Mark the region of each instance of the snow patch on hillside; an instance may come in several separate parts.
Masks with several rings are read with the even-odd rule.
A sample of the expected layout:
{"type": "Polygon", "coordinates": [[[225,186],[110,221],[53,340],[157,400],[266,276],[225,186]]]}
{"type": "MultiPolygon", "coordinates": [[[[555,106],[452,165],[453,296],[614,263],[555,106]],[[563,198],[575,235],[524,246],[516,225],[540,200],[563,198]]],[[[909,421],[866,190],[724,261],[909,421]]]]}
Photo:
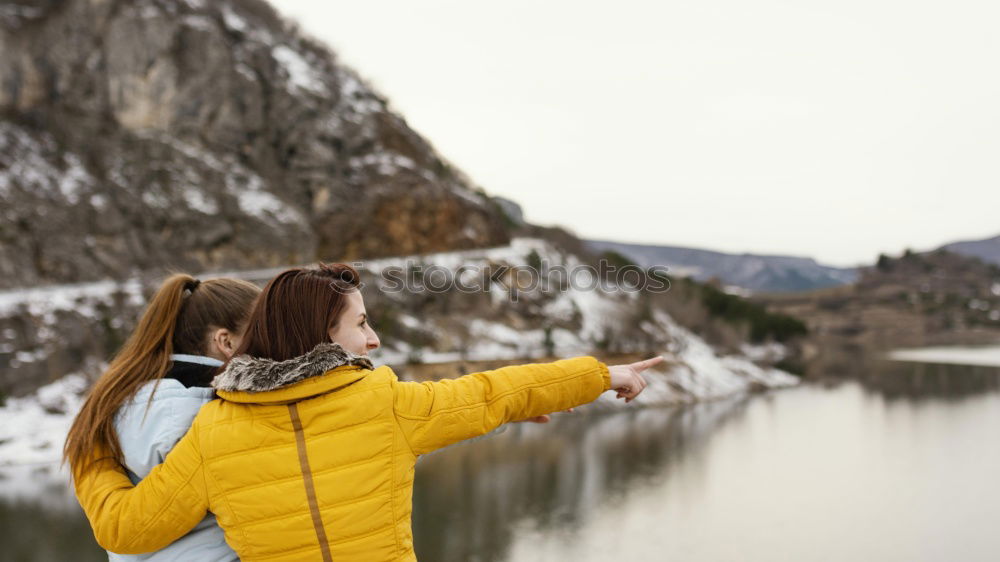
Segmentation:
{"type": "Polygon", "coordinates": [[[62,445],[73,419],[83,403],[83,396],[89,385],[85,376],[72,374],[40,388],[34,394],[20,398],[9,398],[0,409],[0,418],[3,422],[0,426],[0,468],[13,465],[34,465],[57,462],[61,458],[62,445]]]}
{"type": "Polygon", "coordinates": [[[299,53],[286,45],[277,45],[271,51],[273,57],[284,69],[287,75],[289,86],[320,95],[325,95],[327,91],[323,78],[323,74],[316,69],[299,53]]]}

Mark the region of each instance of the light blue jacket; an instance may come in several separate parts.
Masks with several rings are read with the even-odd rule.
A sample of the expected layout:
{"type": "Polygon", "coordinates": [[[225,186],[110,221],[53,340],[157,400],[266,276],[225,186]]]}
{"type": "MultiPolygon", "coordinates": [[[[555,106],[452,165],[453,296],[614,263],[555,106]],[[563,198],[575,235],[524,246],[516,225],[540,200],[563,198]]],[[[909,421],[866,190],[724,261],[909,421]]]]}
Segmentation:
{"type": "MultiPolygon", "coordinates": [[[[148,411],[146,407],[156,382],[152,381],[143,386],[116,414],[115,425],[129,475],[134,485],[146,476],[155,465],[161,464],[167,454],[185,434],[201,407],[212,399],[214,389],[206,387],[187,387],[173,378],[163,378],[159,382],[148,411]]],[[[223,532],[210,512],[193,530],[162,550],[140,555],[121,555],[109,552],[109,561],[202,562],[226,562],[239,560],[236,554],[225,541],[223,532]]],[[[184,355],[173,355],[172,360],[219,367],[223,363],[208,357],[184,355]]]]}

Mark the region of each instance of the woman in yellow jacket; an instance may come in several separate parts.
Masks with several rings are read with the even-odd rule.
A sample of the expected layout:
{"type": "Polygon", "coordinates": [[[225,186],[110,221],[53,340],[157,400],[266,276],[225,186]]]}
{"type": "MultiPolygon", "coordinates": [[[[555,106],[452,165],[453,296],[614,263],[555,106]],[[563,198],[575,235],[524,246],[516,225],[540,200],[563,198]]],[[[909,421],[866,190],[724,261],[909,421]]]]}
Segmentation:
{"type": "Polygon", "coordinates": [[[454,379],[422,383],[400,382],[388,366],[373,367],[366,353],[380,344],[368,323],[356,270],[345,264],[332,264],[313,269],[293,269],[280,274],[267,285],[252,311],[240,350],[213,382],[219,398],[203,406],[186,436],[135,488],[112,456],[98,449],[89,462],[73,467],[75,490],[102,547],[119,553],[141,553],[161,548],[186,532],[211,511],[225,532],[226,540],[242,560],[415,560],[410,522],[414,467],[417,456],[490,431],[502,424],[586,404],[613,387],[628,402],[646,386],[639,372],[663,360],[659,357],[630,365],[609,367],[591,357],[507,367],[454,379]]]}

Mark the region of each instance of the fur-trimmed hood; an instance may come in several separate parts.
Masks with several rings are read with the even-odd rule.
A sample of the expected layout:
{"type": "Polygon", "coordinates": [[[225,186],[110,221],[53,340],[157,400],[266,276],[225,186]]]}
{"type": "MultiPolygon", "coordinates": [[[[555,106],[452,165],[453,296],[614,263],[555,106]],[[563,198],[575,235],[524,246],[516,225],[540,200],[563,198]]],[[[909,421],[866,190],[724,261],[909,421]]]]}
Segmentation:
{"type": "Polygon", "coordinates": [[[339,343],[321,343],[308,353],[282,362],[243,355],[232,358],[221,373],[214,377],[212,385],[217,391],[238,392],[267,392],[291,385],[312,377],[320,376],[334,368],[345,365],[354,365],[370,370],[374,368],[369,357],[355,354],[346,350],[339,343]]]}

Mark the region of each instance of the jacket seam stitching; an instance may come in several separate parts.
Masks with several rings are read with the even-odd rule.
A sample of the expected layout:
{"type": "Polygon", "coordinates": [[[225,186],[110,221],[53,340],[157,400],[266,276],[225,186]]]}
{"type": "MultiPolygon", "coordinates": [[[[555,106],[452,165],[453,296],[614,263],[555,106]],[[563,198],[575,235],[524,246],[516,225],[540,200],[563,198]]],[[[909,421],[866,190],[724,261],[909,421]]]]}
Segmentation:
{"type": "Polygon", "coordinates": [[[239,528],[241,534],[243,538],[243,546],[247,552],[241,556],[247,557],[246,556],[253,553],[252,551],[244,524],[240,522],[235,510],[234,511],[227,493],[221,491],[221,488],[216,481],[213,474],[208,476],[212,479],[214,486],[220,490],[219,494],[226,505],[230,515],[234,521],[233,526],[235,528],[239,528]]]}
{"type": "MultiPolygon", "coordinates": [[[[348,392],[345,390],[337,391],[338,395],[334,397],[329,393],[319,394],[309,397],[301,399],[291,399],[287,402],[262,404],[263,403],[244,403],[234,402],[222,399],[222,401],[236,406],[243,407],[253,406],[247,409],[249,414],[256,420],[287,419],[287,405],[292,402],[299,403],[324,396],[331,396],[331,400],[339,400],[355,394],[367,391],[374,391],[384,386],[389,386],[389,383],[380,383],[367,388],[361,388],[351,391],[350,395],[339,393],[348,392]],[[263,416],[259,413],[255,413],[253,407],[282,408],[281,410],[263,416]]],[[[230,419],[215,421],[206,425],[210,427],[234,424],[241,424],[245,421],[237,418],[230,418],[230,419]]]]}
{"type": "MultiPolygon", "coordinates": [[[[228,493],[224,492],[210,471],[207,462],[204,469],[207,474],[206,477],[211,479],[215,488],[219,490],[219,495],[226,505],[233,520],[233,527],[239,529],[243,539],[243,547],[248,552],[245,554],[252,554],[252,548],[251,548],[245,525],[240,522],[236,511],[232,507],[228,493]]],[[[221,524],[218,525],[221,529],[221,524]]]]}
{"type": "MultiPolygon", "coordinates": [[[[378,493],[362,498],[357,498],[346,501],[330,504],[319,508],[320,512],[361,502],[370,500],[384,496],[391,496],[392,489],[378,493]]],[[[289,517],[293,512],[289,512],[256,520],[248,521],[244,524],[247,526],[254,526],[289,517]]]]}
{"type": "MultiPolygon", "coordinates": [[[[302,551],[310,551],[315,548],[312,544],[291,549],[287,549],[261,557],[255,557],[254,560],[263,560],[276,559],[302,551]]],[[[381,533],[385,533],[385,529],[377,529],[377,530],[348,538],[337,542],[337,544],[360,540],[374,536],[376,536],[381,533]]]]}
{"type": "MultiPolygon", "coordinates": [[[[283,448],[293,448],[297,445],[294,442],[290,443],[281,443],[267,447],[259,447],[251,449],[255,452],[267,452],[283,448]]],[[[246,454],[248,450],[241,450],[214,457],[206,462],[213,463],[246,454]]],[[[335,434],[345,430],[351,429],[364,424],[371,420],[364,420],[356,423],[338,428],[332,431],[326,432],[323,435],[335,434]]]]}
{"type": "MultiPolygon", "coordinates": [[[[391,447],[390,468],[390,507],[393,520],[392,529],[394,542],[397,555],[401,553],[400,543],[396,513],[396,489],[395,484],[396,476],[397,460],[395,452],[396,450],[396,440],[393,434],[391,447]]],[[[401,431],[398,421],[394,414],[392,425],[394,425],[391,432],[401,431]]],[[[392,412],[396,413],[394,407],[392,412]]]]}
{"type": "MultiPolygon", "coordinates": [[[[251,487],[241,487],[237,490],[241,493],[247,492],[274,485],[294,481],[302,478],[300,473],[292,476],[273,480],[268,480],[260,484],[255,485],[251,487]]],[[[345,465],[339,465],[318,471],[312,471],[314,477],[352,468],[376,461],[378,459],[367,458],[345,465]]]]}
{"type": "MultiPolygon", "coordinates": [[[[393,410],[394,416],[397,428],[402,435],[403,439],[410,451],[410,452],[415,458],[417,455],[404,430],[403,429],[399,419],[401,415],[394,406],[393,410]]],[[[410,417],[405,419],[411,419],[410,417]]]]}
{"type": "MultiPolygon", "coordinates": [[[[303,395],[290,396],[277,402],[266,402],[242,401],[224,398],[222,399],[229,403],[242,405],[269,406],[285,406],[289,403],[294,402],[300,402],[326,395],[336,394],[336,399],[346,398],[354,394],[370,390],[386,383],[376,383],[377,386],[373,386],[369,388],[354,386],[358,383],[367,379],[372,371],[351,382],[346,383],[324,390],[318,390],[311,394],[303,395]]],[[[261,392],[256,394],[278,393],[287,387],[279,388],[261,392]]],[[[312,386],[324,386],[323,384],[317,383],[312,386]]],[[[302,382],[312,379],[304,379],[302,382]]]]}
{"type": "Polygon", "coordinates": [[[319,548],[324,562],[332,562],[329,538],[326,531],[316,491],[314,476],[308,458],[308,453],[304,428],[298,410],[298,403],[292,403],[287,406],[293,427],[301,473],[311,517],[319,548]]]}
{"type": "MultiPolygon", "coordinates": [[[[219,485],[209,468],[209,464],[205,458],[204,470],[205,474],[205,478],[211,481],[214,488],[218,490],[218,494],[225,503],[230,515],[233,520],[233,527],[238,528],[243,538],[243,548],[248,551],[252,551],[245,529],[241,524],[237,513],[233,509],[228,496],[219,485]]],[[[218,524],[218,517],[216,514],[216,522],[221,529],[221,524],[218,524]]],[[[211,508],[211,499],[208,500],[211,508]]],[[[200,444],[200,434],[199,436],[199,446],[200,444]]]]}

